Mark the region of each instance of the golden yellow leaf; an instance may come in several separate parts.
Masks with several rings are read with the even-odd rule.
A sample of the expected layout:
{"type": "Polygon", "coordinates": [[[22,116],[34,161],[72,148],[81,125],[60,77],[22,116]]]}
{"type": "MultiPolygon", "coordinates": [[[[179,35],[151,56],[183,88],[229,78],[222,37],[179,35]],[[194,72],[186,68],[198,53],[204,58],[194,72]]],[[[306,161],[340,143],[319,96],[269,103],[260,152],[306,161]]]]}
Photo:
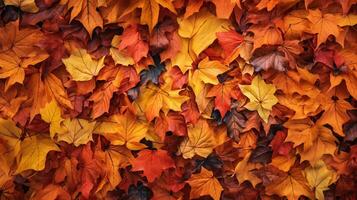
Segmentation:
{"type": "Polygon", "coordinates": [[[136,101],[137,104],[141,110],[145,112],[145,115],[148,120],[151,121],[156,117],[158,117],[161,109],[166,115],[169,110],[177,111],[181,111],[181,105],[190,98],[186,96],[183,96],[179,94],[181,90],[171,90],[171,82],[167,79],[165,83],[160,87],[150,83],[145,87],[142,88],[141,93],[136,101]]]}
{"type": "Polygon", "coordinates": [[[82,119],[70,119],[68,118],[63,121],[61,128],[57,134],[58,140],[59,141],[64,141],[77,147],[82,144],[87,144],[88,142],[93,140],[92,138],[92,134],[95,127],[96,122],[90,122],[86,120],[82,119]]]}
{"type": "Polygon", "coordinates": [[[61,123],[64,119],[61,116],[61,110],[59,106],[57,105],[56,101],[52,100],[50,103],[46,104],[46,106],[40,110],[41,117],[45,122],[50,123],[50,134],[51,138],[53,138],[57,132],[58,133],[61,129],[61,123]]]}
{"type": "Polygon", "coordinates": [[[13,120],[8,120],[0,118],[0,139],[5,142],[4,143],[6,148],[6,152],[2,154],[3,157],[7,159],[9,167],[13,164],[14,160],[14,159],[19,153],[21,148],[20,145],[20,140],[22,133],[21,129],[16,126],[15,122],[11,121],[13,120]]]}
{"type": "Polygon", "coordinates": [[[139,141],[146,136],[148,129],[148,124],[145,122],[138,119],[134,116],[128,112],[123,115],[119,115],[119,114],[111,116],[111,117],[108,121],[100,122],[98,126],[94,132],[102,135],[110,141],[114,145],[125,145],[128,149],[133,150],[138,150],[147,147],[139,141]]]}
{"type": "Polygon", "coordinates": [[[190,199],[195,199],[205,195],[209,195],[210,196],[215,200],[219,200],[223,189],[221,185],[218,180],[214,177],[212,172],[204,168],[201,168],[201,172],[198,174],[193,174],[190,179],[186,182],[191,186],[190,199]]]}
{"type": "Polygon", "coordinates": [[[49,151],[60,151],[59,147],[54,143],[51,139],[41,135],[37,135],[35,136],[26,137],[21,143],[21,149],[19,153],[19,159],[18,166],[16,172],[16,173],[20,173],[26,170],[32,169],[38,171],[45,169],[46,157],[49,151]]]}
{"type": "Polygon", "coordinates": [[[216,32],[221,32],[225,31],[224,27],[228,27],[228,20],[219,19],[208,11],[207,10],[203,10],[198,13],[196,13],[185,19],[179,18],[178,21],[179,26],[178,34],[183,38],[190,39],[188,45],[189,43],[189,49],[193,51],[193,52],[197,56],[212,43],[216,38],[216,32]]]}
{"type": "Polygon", "coordinates": [[[206,120],[201,119],[192,127],[188,128],[188,138],[184,138],[186,139],[180,144],[179,151],[179,153],[186,159],[191,158],[195,155],[198,155],[203,157],[207,157],[212,151],[216,144],[213,131],[209,126],[206,120]]]}
{"type": "Polygon", "coordinates": [[[276,90],[275,86],[271,84],[266,84],[263,79],[259,76],[256,76],[253,80],[251,84],[252,85],[239,85],[240,88],[242,92],[245,96],[249,98],[250,102],[245,105],[245,108],[252,111],[256,110],[261,118],[266,122],[267,122],[271,111],[273,106],[277,103],[278,103],[278,99],[274,96],[274,94],[276,90]]]}
{"type": "Polygon", "coordinates": [[[86,81],[91,80],[94,76],[98,75],[99,71],[104,67],[104,57],[98,60],[93,60],[91,56],[87,53],[85,49],[79,49],[81,48],[74,50],[69,58],[62,59],[62,61],[65,65],[67,70],[71,75],[75,81],[86,81]]]}
{"type": "Polygon", "coordinates": [[[192,79],[192,81],[201,81],[205,83],[209,83],[215,85],[217,85],[219,82],[217,76],[225,72],[229,69],[226,65],[223,64],[218,61],[210,61],[207,56],[206,58],[201,61],[198,65],[197,69],[193,72],[192,79]]]}
{"type": "Polygon", "coordinates": [[[323,193],[324,191],[330,189],[327,187],[337,181],[337,175],[335,171],[328,169],[324,161],[320,160],[313,165],[309,167],[304,170],[307,181],[311,188],[313,188],[315,192],[315,197],[318,199],[324,199],[324,195],[323,193]]]}

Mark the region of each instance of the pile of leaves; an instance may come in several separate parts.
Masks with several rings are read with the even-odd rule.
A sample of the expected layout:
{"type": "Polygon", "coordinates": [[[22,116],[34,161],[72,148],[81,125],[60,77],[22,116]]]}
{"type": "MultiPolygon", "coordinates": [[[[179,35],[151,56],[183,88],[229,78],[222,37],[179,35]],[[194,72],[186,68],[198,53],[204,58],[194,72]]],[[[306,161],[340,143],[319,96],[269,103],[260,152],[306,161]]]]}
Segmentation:
{"type": "Polygon", "coordinates": [[[0,0],[0,199],[66,200],[73,199],[154,199],[158,200],[189,199],[248,199],[357,199],[357,0],[104,0],[0,0]]]}

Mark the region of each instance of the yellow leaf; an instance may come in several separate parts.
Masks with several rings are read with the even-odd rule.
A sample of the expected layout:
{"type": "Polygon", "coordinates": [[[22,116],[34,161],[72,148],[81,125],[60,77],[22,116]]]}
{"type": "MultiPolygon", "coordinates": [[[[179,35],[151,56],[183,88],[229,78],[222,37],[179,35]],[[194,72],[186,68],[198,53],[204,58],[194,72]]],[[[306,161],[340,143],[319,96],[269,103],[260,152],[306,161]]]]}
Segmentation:
{"type": "Polygon", "coordinates": [[[160,109],[162,109],[166,115],[169,110],[177,111],[181,111],[181,105],[190,98],[186,96],[182,96],[179,94],[181,90],[171,90],[171,81],[166,80],[165,84],[159,87],[151,83],[149,83],[146,87],[142,88],[141,94],[140,95],[136,102],[141,110],[145,111],[146,118],[150,121],[159,116],[160,109]]]}
{"type": "Polygon", "coordinates": [[[199,63],[197,68],[193,73],[192,80],[197,81],[202,81],[205,83],[209,83],[215,85],[217,85],[219,82],[217,76],[225,72],[229,69],[226,65],[223,64],[218,61],[210,61],[207,56],[206,58],[199,63]]]}
{"type": "Polygon", "coordinates": [[[138,119],[134,116],[128,112],[123,115],[114,115],[107,121],[101,122],[95,130],[94,132],[102,135],[110,141],[114,145],[126,145],[127,148],[131,150],[139,150],[147,147],[139,141],[146,136],[148,129],[148,124],[138,119]]]}
{"type": "Polygon", "coordinates": [[[205,195],[209,195],[215,200],[219,200],[223,189],[221,185],[218,180],[214,177],[212,172],[207,170],[204,168],[202,168],[200,173],[198,174],[193,174],[189,180],[186,182],[191,186],[190,199],[195,199],[205,195]]]}
{"type": "Polygon", "coordinates": [[[14,160],[15,156],[17,156],[21,148],[20,145],[20,140],[22,133],[21,129],[17,127],[15,123],[11,120],[7,120],[0,118],[0,140],[4,141],[6,145],[6,153],[2,154],[2,156],[8,158],[9,165],[13,165],[12,164],[14,160]]]}
{"type": "Polygon", "coordinates": [[[176,55],[176,56],[171,59],[172,65],[173,66],[178,66],[183,73],[185,73],[187,70],[192,69],[192,64],[195,59],[196,59],[195,55],[191,55],[190,53],[189,46],[189,39],[181,38],[180,39],[180,50],[176,55]]]}
{"type": "Polygon", "coordinates": [[[324,191],[330,189],[327,187],[337,181],[337,175],[335,171],[331,170],[329,170],[324,162],[325,161],[319,160],[319,161],[314,164],[314,165],[309,167],[304,170],[305,174],[307,180],[309,185],[314,189],[315,193],[315,197],[318,199],[324,199],[324,195],[323,193],[324,191]]]}
{"type": "Polygon", "coordinates": [[[197,56],[211,44],[216,38],[216,32],[221,32],[225,31],[224,27],[228,27],[228,23],[229,24],[227,20],[219,19],[208,11],[207,10],[203,10],[198,13],[196,13],[189,17],[185,19],[179,18],[178,20],[179,28],[178,33],[181,37],[189,39],[189,47],[197,56]]]}
{"type": "Polygon", "coordinates": [[[58,137],[58,141],[64,141],[77,147],[82,144],[86,144],[90,141],[92,141],[92,134],[95,127],[96,122],[90,122],[86,120],[82,119],[66,119],[63,123],[61,127],[61,129],[57,135],[58,137]]]}
{"type": "Polygon", "coordinates": [[[93,60],[89,54],[83,49],[75,49],[69,58],[62,59],[62,61],[65,65],[67,70],[71,75],[75,81],[86,81],[91,80],[94,76],[98,75],[99,71],[104,67],[104,57],[97,61],[98,60],[93,60]]]}
{"type": "Polygon", "coordinates": [[[39,9],[36,4],[35,1],[36,0],[4,0],[4,4],[7,5],[12,5],[20,8],[21,10],[26,12],[35,13],[39,11],[39,9]]]}
{"type": "Polygon", "coordinates": [[[35,135],[37,136],[26,137],[21,143],[21,149],[20,153],[18,166],[16,172],[16,173],[20,173],[26,170],[32,169],[38,171],[45,169],[46,157],[49,151],[60,151],[59,147],[49,138],[39,135],[35,135]]]}
{"type": "Polygon", "coordinates": [[[64,120],[61,116],[61,110],[59,106],[57,105],[56,101],[52,100],[50,103],[46,104],[46,106],[40,110],[41,117],[45,122],[50,123],[50,135],[52,139],[55,135],[57,133],[60,131],[61,127],[60,123],[64,120]]]}
{"type": "Polygon", "coordinates": [[[247,153],[244,158],[243,160],[239,161],[235,168],[235,175],[239,183],[241,184],[245,181],[247,181],[251,182],[254,187],[259,183],[261,182],[261,179],[260,179],[252,173],[252,170],[257,169],[262,166],[258,163],[250,163],[249,160],[251,153],[247,153]]]}
{"type": "Polygon", "coordinates": [[[206,120],[205,120],[200,119],[194,126],[189,128],[188,131],[188,138],[184,138],[186,139],[180,144],[179,150],[179,153],[186,159],[191,158],[195,155],[200,155],[198,156],[206,157],[211,153],[213,149],[216,145],[216,142],[214,136],[213,130],[208,124],[206,120]]]}
{"type": "Polygon", "coordinates": [[[278,102],[278,100],[274,95],[274,94],[276,90],[275,86],[271,84],[266,84],[263,79],[259,76],[256,76],[253,80],[251,84],[252,85],[239,85],[240,88],[242,92],[245,96],[249,98],[250,102],[245,105],[245,108],[252,111],[256,110],[261,118],[266,122],[267,122],[271,111],[273,106],[278,102]]]}

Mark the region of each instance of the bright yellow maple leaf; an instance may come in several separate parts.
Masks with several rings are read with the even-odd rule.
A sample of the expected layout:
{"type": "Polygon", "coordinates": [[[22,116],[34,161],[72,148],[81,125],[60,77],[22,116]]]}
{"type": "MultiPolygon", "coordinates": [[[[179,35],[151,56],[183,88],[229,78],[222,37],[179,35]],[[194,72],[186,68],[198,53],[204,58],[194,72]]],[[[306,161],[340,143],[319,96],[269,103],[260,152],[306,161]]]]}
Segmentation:
{"type": "Polygon", "coordinates": [[[108,121],[100,122],[98,126],[94,132],[102,135],[110,141],[114,145],[125,145],[128,149],[133,150],[139,150],[145,148],[144,144],[140,143],[140,140],[146,136],[148,129],[148,123],[137,118],[133,115],[128,112],[124,113],[126,114],[121,115],[119,114],[111,116],[108,121]]]}
{"type": "Polygon", "coordinates": [[[320,160],[313,165],[309,167],[304,170],[305,174],[305,176],[309,185],[314,189],[315,193],[315,197],[318,199],[324,199],[324,191],[330,189],[327,187],[335,182],[336,182],[338,177],[335,171],[328,169],[324,161],[320,160]]]}
{"type": "Polygon", "coordinates": [[[36,135],[34,136],[26,137],[21,143],[21,149],[19,153],[19,157],[18,166],[16,170],[16,173],[20,173],[26,170],[32,169],[38,171],[45,169],[46,157],[49,151],[60,151],[59,147],[49,138],[45,136],[40,135],[36,135]]]}
{"type": "Polygon", "coordinates": [[[196,124],[189,128],[188,129],[188,136],[180,145],[179,150],[179,154],[182,154],[183,158],[187,159],[191,158],[195,155],[200,155],[198,156],[206,157],[211,153],[213,149],[216,145],[216,141],[214,135],[213,129],[209,126],[206,120],[200,119],[196,124]]]}
{"type": "Polygon", "coordinates": [[[190,179],[186,182],[191,186],[190,199],[195,199],[205,195],[209,195],[210,196],[215,200],[219,200],[223,189],[221,185],[218,180],[214,177],[212,172],[204,168],[201,168],[201,172],[198,174],[193,174],[190,179]]]}
{"type": "Polygon", "coordinates": [[[90,80],[94,77],[92,76],[97,76],[99,72],[104,66],[104,57],[98,60],[94,60],[87,52],[85,49],[81,49],[79,48],[74,50],[69,58],[65,58],[61,60],[65,65],[66,66],[66,70],[70,73],[74,81],[86,81],[90,80]]]}
{"type": "Polygon", "coordinates": [[[253,80],[251,84],[252,85],[239,85],[240,88],[242,92],[245,96],[249,98],[250,102],[245,105],[244,107],[252,111],[257,111],[260,117],[266,122],[267,122],[271,111],[273,106],[277,103],[278,103],[278,99],[274,96],[274,94],[276,90],[275,86],[271,84],[266,84],[263,79],[259,76],[256,76],[253,80]]]}
{"type": "Polygon", "coordinates": [[[87,144],[88,142],[93,140],[92,138],[92,134],[95,127],[96,121],[92,122],[82,119],[70,119],[68,118],[63,121],[61,128],[62,129],[57,132],[58,141],[64,141],[77,147],[82,144],[87,144]]]}

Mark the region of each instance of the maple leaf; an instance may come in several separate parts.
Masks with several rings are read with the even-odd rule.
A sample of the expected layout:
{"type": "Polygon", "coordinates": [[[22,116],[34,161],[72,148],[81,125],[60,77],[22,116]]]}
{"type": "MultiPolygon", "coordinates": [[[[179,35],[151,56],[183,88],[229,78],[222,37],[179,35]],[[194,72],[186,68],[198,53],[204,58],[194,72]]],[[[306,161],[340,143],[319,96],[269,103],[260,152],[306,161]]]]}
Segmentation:
{"type": "Polygon", "coordinates": [[[181,105],[190,98],[186,96],[183,96],[179,94],[181,90],[171,90],[171,82],[167,81],[166,80],[165,84],[159,87],[151,83],[144,87],[139,97],[136,101],[140,109],[144,111],[146,118],[150,121],[159,116],[160,109],[166,113],[170,110],[177,111],[181,111],[181,105]]]}
{"type": "Polygon", "coordinates": [[[329,154],[333,155],[336,149],[335,143],[336,139],[333,135],[330,129],[327,128],[318,124],[314,124],[311,120],[307,119],[300,120],[291,120],[285,123],[284,122],[284,127],[288,128],[288,135],[285,140],[285,141],[294,143],[294,147],[303,144],[303,149],[300,153],[301,157],[301,161],[307,160],[311,163],[315,163],[325,154],[329,154]]]}
{"type": "Polygon", "coordinates": [[[22,135],[22,133],[21,129],[17,127],[15,123],[11,120],[7,120],[0,118],[0,134],[1,144],[5,147],[6,151],[2,153],[5,163],[2,164],[5,165],[10,166],[14,163],[16,156],[18,156],[21,149],[21,143],[20,139],[22,135]]]}
{"type": "Polygon", "coordinates": [[[231,99],[238,99],[241,95],[237,82],[237,81],[232,80],[234,81],[228,81],[224,83],[216,85],[211,88],[207,94],[207,97],[215,97],[215,107],[220,111],[222,118],[230,109],[231,103],[231,99]]]}
{"type": "Polygon", "coordinates": [[[95,28],[99,27],[103,28],[103,20],[101,16],[96,9],[98,8],[96,7],[104,6],[105,2],[106,1],[94,0],[82,0],[78,1],[74,0],[65,0],[60,2],[63,4],[67,4],[68,8],[68,9],[72,8],[70,22],[74,19],[80,21],[88,32],[91,37],[92,37],[92,33],[95,28]]]}
{"type": "Polygon", "coordinates": [[[344,136],[343,129],[343,124],[347,122],[349,119],[349,117],[346,111],[348,110],[352,110],[354,108],[349,103],[344,100],[340,99],[334,100],[336,99],[330,98],[323,101],[322,101],[325,111],[317,123],[326,124],[328,124],[332,126],[335,132],[337,132],[339,135],[344,136]]]}
{"type": "Polygon", "coordinates": [[[75,50],[74,50],[69,58],[62,59],[62,61],[65,65],[67,70],[71,75],[75,81],[86,81],[90,80],[94,77],[92,76],[97,76],[99,72],[104,66],[104,57],[103,57],[97,61],[98,60],[93,60],[91,56],[89,55],[85,49],[77,49],[75,50]]]}
{"type": "Polygon", "coordinates": [[[313,33],[317,33],[317,47],[321,45],[320,44],[325,42],[329,35],[333,35],[337,38],[338,38],[341,31],[336,22],[337,19],[335,15],[331,14],[324,14],[318,9],[314,10],[309,10],[308,12],[307,19],[312,23],[311,28],[311,32],[313,33]]]}
{"type": "Polygon", "coordinates": [[[132,25],[128,27],[127,27],[123,33],[121,37],[121,41],[119,44],[118,49],[119,51],[126,50],[127,54],[127,55],[131,56],[135,63],[139,62],[142,58],[147,57],[148,52],[149,50],[149,46],[147,42],[144,39],[141,32],[142,32],[142,28],[137,25],[132,25]]]}
{"type": "Polygon", "coordinates": [[[34,65],[48,58],[48,54],[30,55],[32,57],[22,59],[16,55],[13,51],[11,51],[4,53],[0,53],[0,78],[10,78],[6,80],[5,91],[10,87],[16,83],[18,83],[23,84],[23,83],[25,76],[25,69],[30,65],[34,65]]]}
{"type": "Polygon", "coordinates": [[[285,32],[284,37],[291,38],[291,39],[296,38],[300,38],[305,31],[309,30],[311,23],[306,17],[308,14],[306,10],[294,10],[291,12],[283,18],[284,24],[284,30],[285,32]]]}
{"type": "Polygon", "coordinates": [[[132,165],[133,166],[132,171],[143,171],[144,176],[146,176],[149,182],[153,182],[156,178],[160,176],[163,171],[170,168],[175,167],[175,163],[165,150],[149,150],[145,149],[145,150],[140,151],[137,158],[136,158],[131,161],[132,165]]]}
{"type": "Polygon", "coordinates": [[[19,21],[15,21],[9,23],[4,27],[0,29],[0,39],[2,43],[0,47],[0,53],[12,51],[18,56],[21,57],[26,57],[29,55],[33,55],[34,51],[40,51],[40,49],[34,45],[38,44],[41,39],[43,35],[42,32],[36,29],[25,28],[20,30],[19,27],[19,21]]]}
{"type": "Polygon", "coordinates": [[[278,101],[278,100],[274,95],[274,94],[276,90],[275,86],[271,84],[266,84],[263,79],[259,76],[256,76],[253,80],[251,84],[252,85],[239,85],[240,88],[242,93],[249,98],[250,102],[249,103],[245,105],[245,108],[252,111],[256,110],[261,118],[267,123],[270,112],[272,110],[272,106],[274,106],[278,101]]]}
{"type": "MultiPolygon", "coordinates": [[[[186,44],[187,50],[183,51],[185,56],[182,57],[188,57],[188,58],[197,56],[213,42],[216,38],[216,32],[224,31],[224,27],[228,25],[226,20],[218,19],[208,11],[204,11],[198,13],[191,16],[186,19],[178,19],[179,28],[178,33],[184,40],[182,47],[186,44]],[[212,30],[209,32],[204,30],[212,30]],[[194,55],[190,55],[192,51],[194,55]]],[[[181,63],[178,63],[178,65],[181,70],[181,63]]],[[[185,73],[185,70],[181,72],[185,73]]]]}
{"type": "Polygon", "coordinates": [[[60,151],[59,147],[49,138],[39,135],[35,135],[37,136],[26,137],[21,143],[21,149],[19,152],[19,161],[18,166],[16,170],[16,173],[20,173],[26,170],[32,169],[38,171],[43,170],[45,167],[46,157],[49,151],[60,151]],[[32,158],[36,158],[35,160],[32,158]]]}
{"type": "Polygon", "coordinates": [[[279,176],[268,185],[266,187],[266,192],[269,196],[270,195],[276,194],[280,196],[285,196],[290,200],[298,200],[301,195],[303,195],[310,198],[314,198],[310,188],[309,187],[301,169],[297,168],[292,168],[288,173],[284,173],[279,176]]]}
{"type": "Polygon", "coordinates": [[[108,121],[100,122],[96,128],[94,132],[102,135],[108,139],[114,145],[126,145],[127,148],[133,150],[137,150],[141,149],[145,147],[145,145],[141,144],[140,141],[142,139],[146,136],[148,130],[148,126],[145,122],[138,119],[134,116],[128,112],[123,115],[119,115],[119,114],[111,116],[108,121]]]}
{"type": "Polygon", "coordinates": [[[61,123],[64,119],[61,116],[61,110],[60,108],[55,101],[51,101],[50,103],[46,104],[46,106],[40,110],[41,117],[45,122],[50,123],[50,134],[51,138],[54,138],[55,134],[59,132],[61,129],[61,123]]]}
{"type": "Polygon", "coordinates": [[[200,120],[192,127],[188,128],[188,138],[184,138],[186,139],[180,144],[179,152],[185,159],[190,158],[197,154],[198,155],[203,157],[207,157],[212,151],[216,144],[215,137],[214,139],[213,131],[205,120],[200,120]]]}
{"type": "Polygon", "coordinates": [[[259,26],[257,25],[250,27],[250,29],[248,29],[254,33],[253,47],[253,51],[258,48],[262,47],[264,45],[278,45],[283,43],[283,40],[281,32],[277,27],[271,26],[259,26]]]}
{"type": "Polygon", "coordinates": [[[226,57],[226,62],[229,63],[236,59],[240,54],[243,59],[249,60],[250,56],[243,56],[247,54],[249,55],[251,50],[252,50],[252,43],[247,43],[250,41],[245,40],[245,38],[234,30],[231,30],[227,32],[220,32],[216,33],[217,37],[219,43],[223,49],[226,57]],[[247,53],[244,52],[249,52],[247,53]]]}
{"type": "Polygon", "coordinates": [[[332,170],[329,170],[324,162],[325,161],[320,160],[319,161],[314,164],[314,165],[309,167],[304,170],[307,181],[310,186],[314,189],[315,193],[315,197],[318,199],[324,199],[324,191],[329,189],[328,186],[332,184],[336,181],[337,177],[336,173],[332,170]]]}
{"type": "Polygon", "coordinates": [[[279,71],[285,71],[286,69],[287,62],[288,60],[283,57],[280,52],[272,52],[272,53],[259,57],[255,58],[251,63],[255,68],[255,71],[260,72],[258,71],[264,70],[275,69],[279,71]]]}
{"type": "Polygon", "coordinates": [[[198,68],[194,70],[192,77],[190,80],[195,81],[201,81],[205,83],[208,83],[216,85],[219,83],[217,76],[223,73],[229,69],[228,67],[218,61],[211,61],[207,58],[206,58],[200,62],[197,67],[198,68]]]}
{"type": "Polygon", "coordinates": [[[6,5],[10,5],[18,7],[23,11],[33,13],[35,13],[39,11],[39,9],[36,4],[35,1],[36,0],[4,0],[4,4],[6,5]]]}
{"type": "Polygon", "coordinates": [[[105,164],[106,178],[102,180],[102,182],[98,185],[102,185],[108,184],[110,185],[110,189],[114,189],[121,182],[122,178],[119,172],[119,168],[124,168],[129,165],[130,165],[130,161],[134,158],[130,151],[130,150],[120,146],[108,145],[110,146],[104,150],[106,151],[96,151],[95,153],[95,157],[99,157],[104,160],[105,164]]]}
{"type": "Polygon", "coordinates": [[[201,172],[198,174],[193,174],[188,181],[186,181],[191,187],[190,198],[193,199],[198,198],[205,195],[209,195],[215,200],[219,200],[221,196],[221,193],[223,189],[221,185],[218,180],[214,177],[212,172],[204,168],[201,168],[201,172]]]}
{"type": "Polygon", "coordinates": [[[68,118],[63,121],[61,128],[58,132],[57,137],[58,137],[58,141],[64,141],[77,147],[82,144],[86,144],[90,141],[92,141],[92,135],[96,122],[90,122],[86,120],[82,119],[68,119],[68,118]]]}
{"type": "Polygon", "coordinates": [[[251,182],[254,187],[259,183],[262,181],[251,171],[261,167],[261,165],[259,164],[249,162],[249,159],[251,155],[251,153],[247,153],[243,159],[244,160],[239,161],[235,168],[235,173],[236,177],[239,182],[240,183],[244,183],[242,182],[247,181],[251,182]]]}
{"type": "Polygon", "coordinates": [[[175,9],[171,1],[169,0],[143,0],[142,3],[142,7],[141,5],[142,10],[140,20],[142,24],[147,24],[149,27],[149,31],[152,31],[156,24],[157,24],[159,16],[160,6],[164,7],[171,11],[172,13],[177,14],[175,9]]]}

